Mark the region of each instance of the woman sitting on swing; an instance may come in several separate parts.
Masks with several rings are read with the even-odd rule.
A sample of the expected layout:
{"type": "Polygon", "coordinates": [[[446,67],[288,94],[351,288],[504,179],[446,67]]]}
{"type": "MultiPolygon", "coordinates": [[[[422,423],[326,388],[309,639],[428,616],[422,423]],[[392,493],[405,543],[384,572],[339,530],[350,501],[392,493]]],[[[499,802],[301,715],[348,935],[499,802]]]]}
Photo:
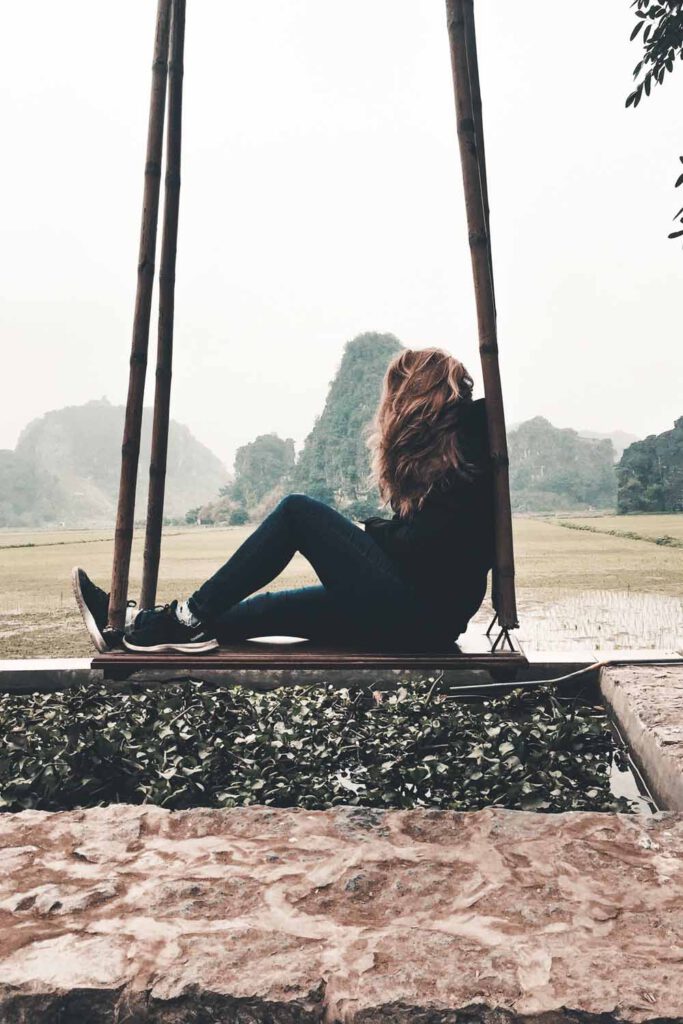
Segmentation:
{"type": "MultiPolygon", "coordinates": [[[[304,638],[324,645],[412,651],[439,649],[453,643],[482,604],[493,559],[493,513],[492,484],[484,402],[472,400],[472,379],[459,361],[439,349],[403,350],[388,367],[371,441],[375,475],[381,494],[394,511],[393,519],[371,518],[361,528],[325,504],[301,494],[288,494],[220,569],[187,600],[131,614],[122,642],[129,651],[200,653],[251,638],[278,635],[304,638]],[[321,585],[256,594],[280,575],[297,551],[303,554],[317,574],[321,585]]],[[[107,649],[108,596],[79,568],[72,570],[75,596],[93,642],[101,653],[107,649]]]]}

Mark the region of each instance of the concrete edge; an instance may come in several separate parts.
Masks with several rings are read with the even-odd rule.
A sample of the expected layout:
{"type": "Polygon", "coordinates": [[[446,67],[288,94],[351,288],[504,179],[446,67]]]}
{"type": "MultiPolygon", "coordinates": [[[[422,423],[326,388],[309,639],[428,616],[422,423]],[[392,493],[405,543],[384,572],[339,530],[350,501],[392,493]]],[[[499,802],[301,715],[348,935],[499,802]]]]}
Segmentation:
{"type": "Polygon", "coordinates": [[[659,808],[666,811],[683,812],[683,774],[679,763],[660,742],[656,734],[641,718],[610,666],[600,671],[599,684],[601,694],[608,711],[616,723],[636,764],[659,808]]]}
{"type": "MultiPolygon", "coordinates": [[[[342,686],[357,685],[389,688],[418,674],[430,677],[437,674],[437,670],[367,669],[347,669],[324,670],[304,669],[268,669],[202,670],[201,679],[220,685],[245,685],[259,692],[297,684],[318,685],[331,681],[342,686]]],[[[0,659],[0,694],[22,694],[56,692],[81,685],[103,683],[102,671],[91,669],[91,658],[0,659]]],[[[519,671],[515,681],[520,683],[555,679],[590,667],[608,659],[620,663],[683,663],[683,658],[673,651],[626,651],[596,652],[583,651],[541,651],[527,653],[528,667],[519,671]]],[[[451,669],[443,672],[444,686],[493,686],[493,681],[488,671],[451,669]]],[[[151,670],[132,674],[125,684],[110,683],[113,689],[129,684],[154,686],[189,677],[186,671],[151,670]]]]}

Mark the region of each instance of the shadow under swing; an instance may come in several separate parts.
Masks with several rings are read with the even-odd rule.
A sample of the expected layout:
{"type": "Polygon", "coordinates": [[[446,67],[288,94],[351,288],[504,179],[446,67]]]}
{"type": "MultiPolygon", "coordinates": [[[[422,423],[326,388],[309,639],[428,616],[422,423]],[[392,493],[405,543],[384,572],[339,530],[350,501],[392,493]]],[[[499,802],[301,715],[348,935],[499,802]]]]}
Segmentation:
{"type": "MultiPolygon", "coordinates": [[[[301,669],[484,669],[497,681],[513,679],[529,663],[509,631],[518,627],[514,577],[514,562],[506,432],[498,356],[496,313],[481,100],[473,0],[445,0],[449,36],[459,144],[477,314],[479,341],[494,487],[495,561],[492,576],[492,602],[496,614],[486,633],[473,627],[449,648],[424,653],[322,647],[306,641],[279,642],[249,641],[199,655],[144,653],[115,650],[93,657],[92,668],[103,671],[105,678],[125,678],[140,670],[301,669]]],[[[166,163],[159,282],[159,312],[155,394],[141,607],[155,606],[162,532],[171,390],[176,258],[180,186],[183,69],[186,0],[158,0],[138,270],[109,611],[109,628],[119,630],[123,627],[127,601],[154,272],[164,133],[166,121],[166,163]]]]}

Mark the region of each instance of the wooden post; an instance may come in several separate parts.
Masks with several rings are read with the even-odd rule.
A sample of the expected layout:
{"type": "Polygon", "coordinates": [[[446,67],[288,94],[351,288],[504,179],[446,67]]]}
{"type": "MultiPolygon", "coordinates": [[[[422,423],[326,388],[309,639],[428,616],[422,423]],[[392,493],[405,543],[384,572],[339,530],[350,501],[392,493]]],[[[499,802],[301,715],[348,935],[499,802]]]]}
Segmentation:
{"type": "Polygon", "coordinates": [[[118,630],[124,626],[135,509],[135,503],[152,294],[154,276],[166,89],[171,0],[158,0],[146,157],[136,296],[130,362],[129,381],[122,447],[122,456],[109,609],[109,626],[118,630]]]}
{"type": "Polygon", "coordinates": [[[174,320],[174,298],[181,172],[183,64],[186,0],[173,0],[169,67],[168,108],[164,210],[159,281],[159,310],[155,397],[153,421],[143,579],[140,603],[143,608],[153,607],[156,599],[163,520],[171,392],[174,320]]]}
{"type": "Polygon", "coordinates": [[[498,357],[496,313],[487,209],[487,190],[481,121],[478,132],[473,92],[478,89],[478,71],[474,32],[473,11],[469,26],[470,44],[468,48],[465,8],[467,0],[446,0],[447,18],[454,86],[458,136],[460,151],[479,333],[479,347],[483,375],[494,482],[496,564],[494,570],[493,600],[499,623],[504,631],[518,627],[514,581],[514,561],[506,431],[498,357]]]}

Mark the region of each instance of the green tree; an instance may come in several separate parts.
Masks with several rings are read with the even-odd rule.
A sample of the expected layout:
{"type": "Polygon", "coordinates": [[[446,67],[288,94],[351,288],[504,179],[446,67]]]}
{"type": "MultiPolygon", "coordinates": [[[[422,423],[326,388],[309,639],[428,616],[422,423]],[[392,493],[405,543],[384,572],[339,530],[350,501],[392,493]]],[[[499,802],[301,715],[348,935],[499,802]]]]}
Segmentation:
{"type": "Polygon", "coordinates": [[[237,507],[230,512],[228,521],[230,526],[238,526],[245,525],[249,520],[249,515],[246,509],[242,507],[237,507]]]}
{"type": "Polygon", "coordinates": [[[272,433],[259,436],[253,441],[239,448],[235,458],[235,478],[233,483],[222,489],[221,494],[229,498],[238,505],[247,509],[253,508],[293,470],[295,459],[294,441],[290,438],[285,440],[272,433]]]}
{"type": "MultiPolygon", "coordinates": [[[[683,60],[683,0],[634,0],[632,5],[636,10],[636,22],[631,34],[631,40],[639,39],[643,47],[643,56],[634,69],[635,87],[626,99],[626,106],[636,108],[644,95],[649,96],[653,87],[662,85],[668,73],[673,73],[676,60],[683,60]]],[[[679,228],[669,234],[670,239],[683,236],[683,229],[679,228]]],[[[672,218],[683,226],[683,208],[672,218]]],[[[675,188],[683,184],[683,172],[676,179],[675,188]]],[[[683,164],[683,155],[679,159],[683,164]]]]}

